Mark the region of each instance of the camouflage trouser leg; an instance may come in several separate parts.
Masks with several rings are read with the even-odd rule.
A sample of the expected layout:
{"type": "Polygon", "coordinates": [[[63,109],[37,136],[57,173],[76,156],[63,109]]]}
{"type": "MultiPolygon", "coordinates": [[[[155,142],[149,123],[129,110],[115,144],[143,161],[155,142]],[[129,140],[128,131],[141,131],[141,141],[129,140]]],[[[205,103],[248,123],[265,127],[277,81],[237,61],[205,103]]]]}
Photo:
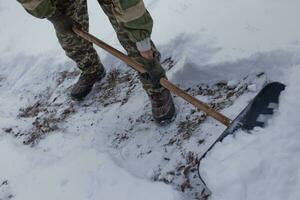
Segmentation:
{"type": "MultiPolygon", "coordinates": [[[[93,47],[93,45],[75,34],[76,33],[70,33],[60,32],[56,30],[57,37],[62,47],[65,51],[67,56],[77,63],[77,65],[82,72],[83,73],[93,73],[103,67],[98,56],[96,51],[93,47]]],[[[88,31],[89,25],[89,21],[87,7],[87,0],[73,0],[71,1],[64,1],[63,5],[59,5],[59,9],[61,7],[64,13],[72,18],[83,26],[84,30],[88,31]]]]}
{"type": "MultiPolygon", "coordinates": [[[[137,61],[140,59],[143,59],[140,54],[136,46],[135,42],[134,42],[129,38],[128,33],[123,30],[121,25],[118,23],[116,18],[114,15],[114,8],[112,2],[112,0],[98,0],[99,3],[105,13],[108,17],[117,35],[118,39],[123,47],[127,52],[128,56],[132,58],[137,61]]],[[[152,85],[149,81],[139,74],[139,78],[142,83],[144,88],[148,94],[157,93],[155,92],[160,92],[165,88],[156,88],[154,89],[152,85]]],[[[160,59],[160,54],[159,52],[152,41],[151,40],[152,48],[152,49],[155,55],[160,59]]]]}

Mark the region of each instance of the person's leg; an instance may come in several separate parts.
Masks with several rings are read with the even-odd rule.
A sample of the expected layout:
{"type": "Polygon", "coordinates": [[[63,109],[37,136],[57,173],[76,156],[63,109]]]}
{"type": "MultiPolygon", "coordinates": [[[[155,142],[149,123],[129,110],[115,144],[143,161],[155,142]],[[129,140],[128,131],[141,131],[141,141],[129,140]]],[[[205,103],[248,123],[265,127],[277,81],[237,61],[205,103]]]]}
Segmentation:
{"type": "MultiPolygon", "coordinates": [[[[154,119],[159,122],[165,120],[167,120],[173,117],[175,109],[172,98],[169,91],[161,86],[158,87],[153,85],[151,81],[145,75],[139,74],[139,78],[143,85],[143,87],[150,98],[152,105],[152,111],[154,119]]],[[[128,32],[116,18],[115,13],[117,12],[115,6],[112,1],[115,0],[97,0],[105,13],[108,17],[117,35],[118,39],[123,47],[127,52],[128,56],[139,62],[145,59],[141,56],[139,51],[137,48],[136,43],[131,38],[128,32]]],[[[161,68],[160,59],[160,53],[157,49],[152,40],[151,42],[151,48],[154,53],[154,57],[159,61],[155,63],[159,65],[153,67],[161,68]]]]}
{"type": "MultiPolygon", "coordinates": [[[[122,27],[118,22],[114,14],[114,7],[112,3],[112,0],[98,0],[99,3],[105,13],[109,19],[117,35],[117,37],[119,41],[123,47],[127,52],[128,56],[132,58],[137,61],[139,61],[142,59],[144,59],[140,54],[136,46],[135,42],[134,42],[130,39],[129,35],[122,27]]],[[[143,86],[147,93],[149,93],[158,92],[162,90],[162,88],[153,89],[152,85],[145,77],[140,75],[139,73],[139,77],[143,85],[143,86]]],[[[160,59],[160,54],[153,42],[154,41],[151,41],[152,51],[154,52],[155,56],[159,61],[160,59]]]]}
{"type": "MultiPolygon", "coordinates": [[[[91,43],[78,36],[72,32],[62,32],[56,29],[56,34],[60,44],[65,51],[66,55],[74,61],[75,61],[78,67],[82,73],[78,82],[74,86],[71,92],[71,96],[77,99],[80,99],[86,96],[91,90],[94,83],[99,80],[105,75],[105,71],[103,66],[101,63],[96,51],[91,43]]],[[[89,21],[87,9],[87,0],[75,0],[73,1],[66,1],[62,4],[58,6],[62,13],[70,17],[80,24],[84,30],[88,31],[89,25],[89,21]]]]}

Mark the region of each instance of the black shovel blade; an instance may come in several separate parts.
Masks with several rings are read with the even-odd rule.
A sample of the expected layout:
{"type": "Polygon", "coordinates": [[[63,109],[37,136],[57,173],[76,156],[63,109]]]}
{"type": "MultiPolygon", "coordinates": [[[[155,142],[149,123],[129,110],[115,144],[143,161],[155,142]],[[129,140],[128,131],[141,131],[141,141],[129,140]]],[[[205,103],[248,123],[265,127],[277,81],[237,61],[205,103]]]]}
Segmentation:
{"type": "MultiPolygon", "coordinates": [[[[285,85],[281,83],[277,82],[273,82],[266,85],[255,97],[248,105],[232,122],[227,128],[218,138],[208,149],[200,158],[198,168],[198,172],[199,172],[200,162],[206,155],[215,145],[216,143],[221,142],[227,136],[233,134],[238,130],[242,129],[248,132],[255,127],[264,127],[269,119],[271,118],[274,112],[278,108],[280,93],[285,89],[285,85]]],[[[199,177],[205,185],[205,183],[201,177],[199,173],[199,177]]]]}

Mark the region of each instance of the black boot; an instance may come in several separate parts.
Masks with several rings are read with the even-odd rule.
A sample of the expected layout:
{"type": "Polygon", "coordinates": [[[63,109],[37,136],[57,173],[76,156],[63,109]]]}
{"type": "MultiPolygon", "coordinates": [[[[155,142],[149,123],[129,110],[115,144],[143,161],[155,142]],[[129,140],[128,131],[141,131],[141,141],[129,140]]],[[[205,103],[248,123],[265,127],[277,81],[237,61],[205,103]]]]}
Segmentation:
{"type": "Polygon", "coordinates": [[[166,89],[161,92],[156,93],[149,95],[151,101],[152,107],[152,113],[153,117],[158,124],[163,125],[171,122],[175,114],[175,108],[174,103],[170,92],[166,89]]]}
{"type": "Polygon", "coordinates": [[[86,96],[89,94],[92,89],[94,84],[98,81],[102,80],[105,77],[106,73],[105,69],[103,68],[92,74],[86,74],[82,73],[80,76],[78,81],[74,85],[71,91],[71,97],[76,100],[81,100],[86,96]]]}

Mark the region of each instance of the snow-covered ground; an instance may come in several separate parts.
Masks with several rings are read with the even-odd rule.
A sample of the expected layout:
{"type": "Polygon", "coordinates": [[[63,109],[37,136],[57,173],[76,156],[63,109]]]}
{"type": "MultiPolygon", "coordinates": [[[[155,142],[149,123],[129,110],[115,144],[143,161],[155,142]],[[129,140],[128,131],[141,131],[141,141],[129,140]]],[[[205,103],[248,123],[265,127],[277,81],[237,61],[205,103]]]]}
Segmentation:
{"type": "Polygon", "coordinates": [[[27,199],[76,199],[80,200],[85,199],[145,199],[149,200],[154,199],[158,199],[162,200],[166,199],[171,200],[176,199],[176,192],[171,190],[171,188],[161,183],[154,183],[144,180],[135,178],[127,172],[116,165],[111,159],[105,151],[99,152],[90,147],[90,141],[85,141],[83,137],[68,138],[67,143],[61,135],[52,138],[45,143],[41,143],[40,147],[35,148],[25,147],[15,142],[13,138],[6,137],[1,139],[0,145],[1,165],[1,199],[18,199],[22,200],[27,199]]]}
{"type": "MultiPolygon", "coordinates": [[[[175,122],[165,127],[157,127],[151,119],[150,105],[134,73],[127,66],[98,49],[99,54],[109,73],[106,79],[96,86],[84,102],[73,102],[68,96],[71,85],[75,82],[78,74],[74,63],[67,59],[58,44],[50,22],[30,17],[16,1],[0,0],[0,155],[0,199],[92,199],[194,199],[204,199],[209,192],[201,183],[197,175],[197,160],[212,142],[226,128],[219,123],[195,111],[193,107],[179,98],[175,98],[178,113],[175,122]]],[[[299,120],[298,111],[300,94],[297,86],[300,75],[300,28],[297,24],[300,2],[296,0],[231,0],[227,1],[209,0],[144,0],[155,21],[153,38],[163,55],[163,62],[170,80],[200,99],[214,106],[232,119],[241,111],[267,81],[280,81],[288,85],[282,96],[279,109],[267,128],[258,130],[251,135],[239,134],[234,138],[230,137],[212,151],[203,162],[201,169],[210,190],[212,199],[224,200],[247,199],[299,199],[300,194],[299,153],[299,120]]],[[[107,19],[101,10],[96,0],[89,0],[89,7],[91,32],[115,47],[122,50],[107,19]]]]}
{"type": "Polygon", "coordinates": [[[222,143],[218,143],[215,147],[202,162],[200,171],[213,193],[211,199],[215,200],[220,199],[236,200],[241,199],[269,199],[278,200],[282,199],[295,200],[300,198],[300,162],[298,158],[300,153],[300,138],[299,134],[300,124],[300,119],[297,113],[300,106],[298,95],[300,91],[299,85],[300,73],[300,66],[295,66],[290,72],[287,79],[288,86],[284,93],[281,95],[279,109],[273,119],[269,120],[269,126],[263,129],[256,129],[250,134],[239,132],[232,136],[228,136],[222,143]]]}

